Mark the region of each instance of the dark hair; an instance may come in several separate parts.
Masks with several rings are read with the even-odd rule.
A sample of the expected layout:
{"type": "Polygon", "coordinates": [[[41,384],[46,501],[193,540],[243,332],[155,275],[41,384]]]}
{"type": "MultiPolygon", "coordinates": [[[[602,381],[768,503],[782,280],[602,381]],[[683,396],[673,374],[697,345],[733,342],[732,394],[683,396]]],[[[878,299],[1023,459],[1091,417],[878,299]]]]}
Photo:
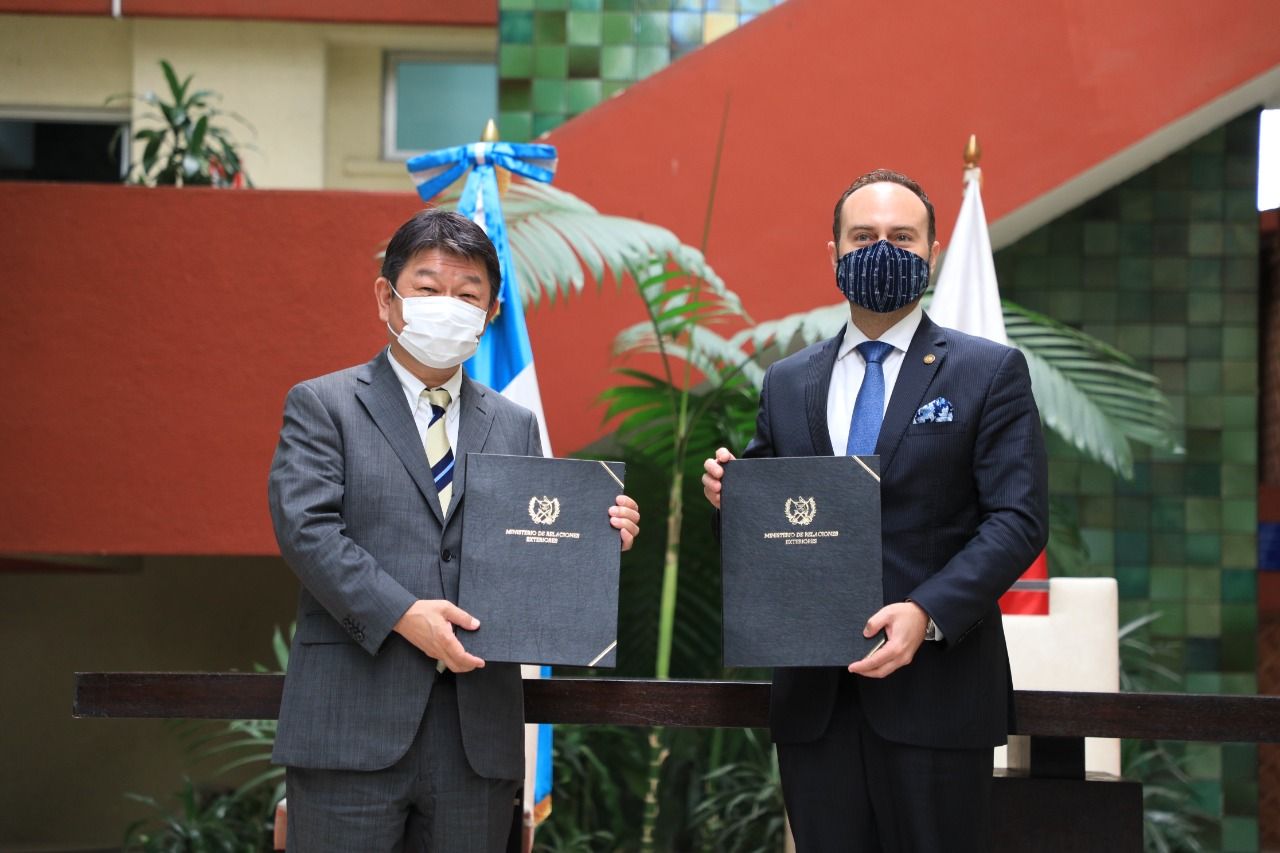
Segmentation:
{"type": "Polygon", "coordinates": [[[847,198],[856,191],[870,184],[885,182],[899,184],[914,193],[924,204],[928,217],[928,244],[931,248],[936,238],[935,208],[919,184],[904,174],[886,169],[876,169],[857,178],[843,193],[835,205],[833,219],[833,232],[834,240],[838,247],[840,238],[842,207],[847,198]]]}
{"type": "Polygon", "coordinates": [[[388,243],[382,263],[381,272],[394,289],[398,277],[407,263],[416,255],[426,250],[437,249],[454,256],[483,262],[487,272],[490,286],[489,306],[492,306],[498,297],[501,285],[501,273],[499,260],[495,247],[483,230],[473,221],[455,212],[436,208],[419,211],[399,228],[388,243]]]}

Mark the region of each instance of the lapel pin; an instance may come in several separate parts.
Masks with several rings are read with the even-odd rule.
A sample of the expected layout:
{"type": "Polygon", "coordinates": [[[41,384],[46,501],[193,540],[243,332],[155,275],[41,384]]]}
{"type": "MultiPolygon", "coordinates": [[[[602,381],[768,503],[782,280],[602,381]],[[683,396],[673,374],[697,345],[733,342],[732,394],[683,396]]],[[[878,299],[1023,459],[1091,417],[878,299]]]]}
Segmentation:
{"type": "Polygon", "coordinates": [[[924,356],[923,361],[925,365],[931,364],[935,362],[936,358],[934,354],[931,353],[924,356]]]}

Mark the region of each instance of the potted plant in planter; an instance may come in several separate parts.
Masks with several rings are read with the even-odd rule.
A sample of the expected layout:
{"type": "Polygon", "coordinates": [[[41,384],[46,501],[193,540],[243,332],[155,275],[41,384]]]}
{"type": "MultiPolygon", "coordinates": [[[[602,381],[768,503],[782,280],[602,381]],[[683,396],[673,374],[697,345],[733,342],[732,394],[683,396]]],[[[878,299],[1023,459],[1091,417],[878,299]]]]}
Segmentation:
{"type": "MultiPolygon", "coordinates": [[[[140,185],[205,186],[238,188],[251,187],[252,183],[243,167],[240,149],[252,147],[236,142],[225,119],[239,123],[252,134],[255,130],[242,116],[217,107],[222,95],[210,89],[192,89],[193,74],[180,81],[169,61],[161,60],[160,64],[168,86],[168,101],[152,90],[140,95],[130,93],[111,96],[106,103],[127,99],[136,100],[151,108],[141,118],[155,126],[140,127],[132,135],[132,140],[144,144],[140,157],[131,164],[127,182],[140,185]]],[[[113,147],[121,142],[123,131],[113,141],[113,147]]]]}

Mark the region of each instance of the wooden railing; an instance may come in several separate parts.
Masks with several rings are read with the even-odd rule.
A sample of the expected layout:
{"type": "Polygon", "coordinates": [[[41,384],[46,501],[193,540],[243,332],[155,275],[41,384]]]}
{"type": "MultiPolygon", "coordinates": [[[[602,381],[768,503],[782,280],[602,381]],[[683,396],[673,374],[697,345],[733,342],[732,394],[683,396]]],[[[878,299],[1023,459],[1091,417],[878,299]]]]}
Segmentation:
{"type": "MultiPolygon", "coordinates": [[[[1280,742],[1280,697],[1153,693],[1105,693],[1016,691],[1017,734],[1039,737],[1099,737],[1231,742],[1280,742]]],[[[536,722],[686,727],[762,727],[767,725],[768,682],[552,678],[525,681],[526,720],[536,722]]],[[[283,675],[227,673],[77,673],[75,679],[74,717],[135,718],[275,719],[283,685],[283,675]]]]}
{"type": "MultiPolygon", "coordinates": [[[[1137,783],[1085,776],[1084,737],[1268,743],[1280,742],[1280,697],[1139,693],[1093,693],[1016,691],[1017,734],[1030,736],[1030,767],[1024,772],[998,773],[993,795],[994,851],[1141,851],[1141,791],[1137,783]]],[[[553,678],[525,681],[525,710],[527,722],[680,727],[766,727],[770,684],[763,682],[677,681],[553,678]]],[[[88,718],[275,719],[283,686],[283,675],[224,673],[77,673],[73,715],[88,718]]]]}

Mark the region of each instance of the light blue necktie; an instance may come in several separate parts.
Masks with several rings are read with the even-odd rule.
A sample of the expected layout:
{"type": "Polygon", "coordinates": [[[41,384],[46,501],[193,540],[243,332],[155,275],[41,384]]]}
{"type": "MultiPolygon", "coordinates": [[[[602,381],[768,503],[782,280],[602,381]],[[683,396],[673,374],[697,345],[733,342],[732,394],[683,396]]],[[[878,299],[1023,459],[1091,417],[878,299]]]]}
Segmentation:
{"type": "Polygon", "coordinates": [[[865,375],[855,402],[845,455],[874,455],[883,418],[885,387],[882,360],[895,348],[891,344],[880,341],[867,341],[855,346],[866,362],[865,375]]]}

